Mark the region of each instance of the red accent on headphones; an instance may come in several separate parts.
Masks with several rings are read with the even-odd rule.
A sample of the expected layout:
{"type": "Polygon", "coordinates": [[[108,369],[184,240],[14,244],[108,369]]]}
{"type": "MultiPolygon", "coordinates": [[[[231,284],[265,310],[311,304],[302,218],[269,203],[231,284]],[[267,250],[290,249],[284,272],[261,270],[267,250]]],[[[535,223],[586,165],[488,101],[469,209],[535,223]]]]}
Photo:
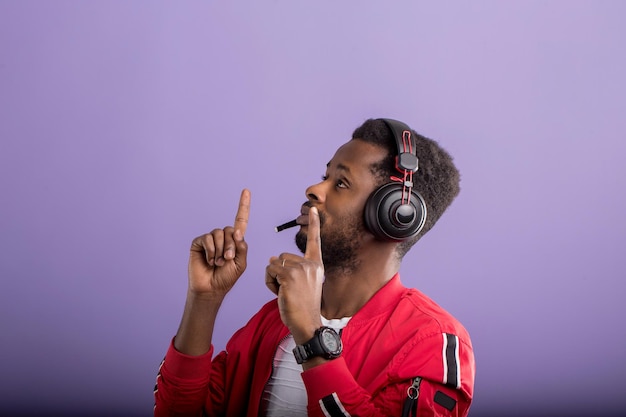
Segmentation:
{"type": "MultiPolygon", "coordinates": [[[[403,187],[401,203],[404,204],[409,204],[409,201],[413,184],[413,171],[405,169],[401,169],[400,167],[396,166],[397,169],[404,174],[403,183],[403,187]]],[[[408,130],[403,130],[402,137],[404,152],[407,153],[413,154],[412,144],[411,137],[411,132],[408,130]]]]}

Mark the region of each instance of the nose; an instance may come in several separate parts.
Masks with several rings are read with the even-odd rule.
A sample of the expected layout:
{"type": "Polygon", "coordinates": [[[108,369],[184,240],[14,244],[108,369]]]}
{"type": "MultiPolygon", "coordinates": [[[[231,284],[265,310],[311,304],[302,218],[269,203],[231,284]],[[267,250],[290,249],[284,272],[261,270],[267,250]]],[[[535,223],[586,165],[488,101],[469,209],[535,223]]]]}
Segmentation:
{"type": "Polygon", "coordinates": [[[306,195],[307,199],[311,202],[318,203],[324,203],[325,199],[326,192],[324,188],[324,183],[327,181],[323,181],[316,184],[309,186],[306,190],[306,195]]]}

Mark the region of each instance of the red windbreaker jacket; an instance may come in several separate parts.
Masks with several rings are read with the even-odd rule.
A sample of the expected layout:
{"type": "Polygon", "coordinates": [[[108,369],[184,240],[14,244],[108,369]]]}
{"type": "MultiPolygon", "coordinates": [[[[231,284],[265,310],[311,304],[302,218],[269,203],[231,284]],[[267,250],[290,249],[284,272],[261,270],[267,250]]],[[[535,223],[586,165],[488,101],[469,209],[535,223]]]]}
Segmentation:
{"type": "MultiPolygon", "coordinates": [[[[417,391],[410,388],[417,377],[421,380],[417,402],[417,416],[466,416],[473,396],[475,365],[471,341],[465,328],[453,317],[420,291],[404,288],[397,274],[370,299],[352,318],[342,332],[343,352],[341,357],[301,373],[307,391],[309,416],[389,416],[416,415],[403,410],[409,394],[415,398],[417,391]]],[[[194,357],[185,355],[175,350],[172,343],[160,368],[155,389],[155,417],[192,416],[262,416],[262,397],[264,388],[271,375],[274,355],[280,342],[289,333],[281,320],[276,300],[269,302],[241,329],[234,334],[223,351],[212,360],[213,348],[205,355],[194,357]]]]}

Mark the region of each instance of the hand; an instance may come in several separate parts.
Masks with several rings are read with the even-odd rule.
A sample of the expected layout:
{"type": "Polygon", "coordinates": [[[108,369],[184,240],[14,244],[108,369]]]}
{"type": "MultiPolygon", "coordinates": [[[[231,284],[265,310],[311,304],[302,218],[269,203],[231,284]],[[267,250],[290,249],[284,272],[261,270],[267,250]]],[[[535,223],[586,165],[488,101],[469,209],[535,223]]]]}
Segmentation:
{"type": "Polygon", "coordinates": [[[241,194],[238,209],[233,227],[229,226],[222,229],[216,229],[193,240],[190,251],[188,274],[189,278],[189,291],[192,295],[203,298],[223,297],[233,286],[246,269],[247,263],[247,252],[248,248],[244,238],[248,222],[251,196],[250,191],[245,188],[241,194]]]}
{"type": "Polygon", "coordinates": [[[272,257],[266,269],[266,274],[265,278],[267,287],[278,296],[278,305],[283,323],[289,328],[297,344],[303,344],[313,337],[315,330],[321,326],[320,314],[322,289],[324,278],[324,269],[321,251],[320,226],[319,215],[316,208],[312,207],[309,212],[309,218],[306,250],[303,257],[297,255],[284,253],[277,257],[272,257]]]}

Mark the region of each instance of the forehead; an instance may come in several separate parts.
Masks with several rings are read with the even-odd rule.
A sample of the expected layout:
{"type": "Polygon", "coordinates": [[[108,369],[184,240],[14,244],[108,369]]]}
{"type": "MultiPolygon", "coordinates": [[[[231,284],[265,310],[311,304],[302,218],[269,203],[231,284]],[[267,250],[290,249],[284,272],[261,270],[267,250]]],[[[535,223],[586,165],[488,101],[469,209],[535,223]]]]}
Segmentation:
{"type": "Polygon", "coordinates": [[[386,150],[376,145],[356,139],[354,139],[339,147],[332,159],[328,164],[328,168],[343,168],[355,173],[358,173],[362,175],[366,172],[371,174],[370,169],[373,164],[379,163],[386,157],[386,150]]]}

